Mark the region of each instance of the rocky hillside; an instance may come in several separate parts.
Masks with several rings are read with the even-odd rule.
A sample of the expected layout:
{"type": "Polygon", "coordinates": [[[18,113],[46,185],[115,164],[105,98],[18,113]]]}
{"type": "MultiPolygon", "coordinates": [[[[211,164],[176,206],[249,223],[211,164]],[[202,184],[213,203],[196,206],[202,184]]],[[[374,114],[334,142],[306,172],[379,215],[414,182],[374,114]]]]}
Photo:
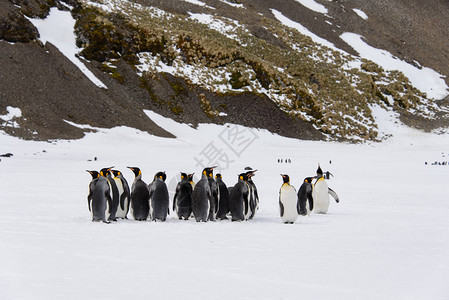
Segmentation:
{"type": "Polygon", "coordinates": [[[1,0],[0,19],[0,125],[6,133],[29,139],[81,138],[86,130],[73,124],[86,124],[96,127],[130,126],[156,135],[170,137],[170,133],[154,124],[142,111],[148,109],[193,126],[199,123],[236,123],[268,130],[286,136],[304,139],[325,139],[359,141],[380,139],[372,110],[373,106],[395,111],[404,123],[425,130],[448,126],[448,104],[447,91],[439,91],[425,83],[433,73],[447,77],[438,84],[448,84],[449,68],[449,27],[445,18],[449,13],[449,1],[437,0],[426,3],[416,0],[405,1],[319,0],[312,1],[176,0],[157,1],[149,0],[70,0],[66,1],[22,0],[1,0]],[[50,41],[45,42],[36,20],[51,16],[61,10],[72,20],[78,54],[71,58],[50,41]],[[392,65],[383,66],[365,58],[353,41],[388,51],[394,56],[392,65]],[[20,114],[8,117],[8,107],[20,108],[20,114]],[[102,85],[97,84],[85,74],[89,71],[102,85]],[[392,66],[400,59],[406,70],[392,66]],[[82,63],[82,69],[74,61],[82,63]]]}

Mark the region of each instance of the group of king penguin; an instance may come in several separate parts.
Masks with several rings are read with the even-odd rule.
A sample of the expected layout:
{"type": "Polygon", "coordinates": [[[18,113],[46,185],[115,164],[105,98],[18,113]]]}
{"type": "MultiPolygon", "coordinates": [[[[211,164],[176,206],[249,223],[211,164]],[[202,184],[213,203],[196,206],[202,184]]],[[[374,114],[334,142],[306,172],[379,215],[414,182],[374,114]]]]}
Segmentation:
{"type": "Polygon", "coordinates": [[[330,172],[323,172],[319,164],[315,176],[311,177],[306,177],[298,191],[290,184],[290,177],[286,174],[281,174],[283,182],[279,192],[279,197],[280,215],[283,222],[289,224],[293,224],[298,219],[299,215],[308,215],[313,211],[314,213],[327,214],[330,204],[329,194],[333,197],[338,204],[339,202],[339,197],[327,184],[325,180],[333,176],[330,172]]]}
{"type": "MultiPolygon", "coordinates": [[[[142,171],[137,167],[128,167],[135,175],[131,190],[121,171],[104,168],[99,171],[87,171],[93,176],[89,184],[88,207],[92,215],[92,221],[96,222],[101,221],[109,223],[118,219],[127,219],[128,211],[136,221],[144,221],[148,219],[154,221],[165,221],[170,212],[168,187],[165,182],[167,177],[165,172],[157,172],[154,176],[153,181],[147,185],[142,179],[142,171]]],[[[192,181],[194,173],[190,174],[181,172],[181,180],[177,184],[173,202],[173,209],[180,220],[188,220],[191,216],[198,222],[216,221],[217,219],[224,220],[231,216],[232,221],[252,220],[259,208],[259,200],[257,190],[252,178],[257,170],[247,167],[244,172],[238,175],[238,182],[232,187],[227,187],[222,178],[221,174],[216,174],[215,180],[213,174],[214,167],[203,168],[201,179],[196,184],[192,181]]]]}

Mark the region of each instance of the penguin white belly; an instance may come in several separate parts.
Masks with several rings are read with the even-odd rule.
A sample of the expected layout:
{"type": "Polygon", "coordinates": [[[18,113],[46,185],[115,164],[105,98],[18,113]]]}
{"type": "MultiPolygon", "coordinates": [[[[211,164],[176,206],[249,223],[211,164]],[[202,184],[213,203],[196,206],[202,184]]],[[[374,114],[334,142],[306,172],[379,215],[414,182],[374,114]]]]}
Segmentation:
{"type": "Polygon", "coordinates": [[[151,221],[153,221],[154,220],[153,215],[153,207],[152,198],[150,198],[149,201],[149,216],[151,221]]]}
{"type": "MultiPolygon", "coordinates": [[[[121,210],[120,201],[121,195],[122,195],[124,191],[122,183],[120,179],[118,178],[114,178],[117,188],[118,188],[119,202],[117,209],[116,216],[118,218],[125,218],[126,216],[126,211],[122,209],[121,210]]],[[[125,204],[125,209],[126,207],[126,202],[125,204]]]]}
{"type": "Polygon", "coordinates": [[[280,196],[280,200],[283,206],[283,214],[281,218],[284,223],[289,223],[294,222],[296,221],[298,217],[297,206],[297,194],[295,188],[289,185],[285,184],[284,184],[281,189],[280,196]]]}
{"type": "Polygon", "coordinates": [[[312,196],[314,201],[314,205],[313,212],[316,213],[320,213],[325,214],[329,211],[328,210],[330,203],[329,195],[328,190],[328,186],[324,179],[320,178],[315,184],[313,188],[312,196]]]}

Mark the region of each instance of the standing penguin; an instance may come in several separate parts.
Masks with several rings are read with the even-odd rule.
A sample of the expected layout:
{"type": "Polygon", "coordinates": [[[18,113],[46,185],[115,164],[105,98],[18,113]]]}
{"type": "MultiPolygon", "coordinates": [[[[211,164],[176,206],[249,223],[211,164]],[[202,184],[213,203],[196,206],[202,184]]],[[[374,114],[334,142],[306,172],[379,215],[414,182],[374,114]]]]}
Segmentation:
{"type": "Polygon", "coordinates": [[[93,171],[85,170],[91,174],[92,178],[91,182],[89,184],[89,191],[87,199],[88,200],[88,204],[89,212],[92,212],[91,205],[93,194],[94,189],[100,175],[98,171],[93,171]]]}
{"type": "Polygon", "coordinates": [[[167,186],[165,182],[166,178],[165,172],[159,172],[155,174],[154,179],[152,183],[149,188],[150,208],[150,217],[152,221],[165,221],[167,216],[169,213],[169,195],[167,186]]]}
{"type": "Polygon", "coordinates": [[[209,214],[210,208],[210,204],[212,200],[212,196],[207,174],[211,171],[208,168],[203,169],[201,180],[197,182],[193,191],[192,198],[192,210],[195,218],[197,222],[207,222],[209,214]]]}
{"type": "Polygon", "coordinates": [[[112,204],[112,201],[110,191],[110,187],[106,175],[109,170],[108,168],[104,168],[100,170],[99,176],[96,182],[95,187],[93,190],[91,204],[92,217],[92,221],[102,221],[105,223],[109,223],[108,219],[109,217],[109,208],[112,204]]]}
{"type": "Polygon", "coordinates": [[[299,214],[304,216],[309,214],[313,209],[313,205],[312,189],[313,191],[312,181],[314,177],[308,177],[306,178],[305,178],[298,192],[298,210],[299,214]]]}
{"type": "Polygon", "coordinates": [[[131,188],[131,213],[134,219],[138,221],[144,221],[148,218],[149,212],[149,191],[146,183],[142,179],[142,173],[140,169],[136,167],[126,167],[132,170],[135,175],[135,178],[131,188]]]}
{"type": "Polygon", "coordinates": [[[215,179],[218,186],[220,198],[219,199],[219,203],[218,207],[217,218],[223,220],[227,219],[227,215],[230,210],[229,203],[229,192],[227,187],[225,183],[223,182],[221,174],[216,174],[216,178],[215,179]]]}
{"type": "Polygon", "coordinates": [[[214,179],[213,176],[213,169],[216,167],[209,167],[211,168],[207,168],[207,176],[211,191],[211,196],[212,196],[210,205],[210,209],[209,213],[208,220],[213,221],[215,221],[219,206],[219,199],[220,197],[218,185],[214,179]]]}
{"type": "Polygon", "coordinates": [[[254,216],[256,212],[259,208],[259,201],[257,189],[255,184],[252,179],[252,177],[256,175],[254,174],[257,170],[246,171],[247,177],[247,183],[249,187],[249,198],[250,215],[249,213],[248,219],[253,219],[254,216]]]}
{"type": "Polygon", "coordinates": [[[130,191],[128,183],[121,172],[117,170],[111,170],[114,176],[114,180],[118,189],[119,199],[119,204],[117,209],[116,216],[117,218],[126,219],[127,219],[127,215],[129,210],[130,202],[130,191]]]}
{"type": "Polygon", "coordinates": [[[245,216],[249,208],[249,201],[248,197],[249,191],[248,184],[246,183],[247,177],[247,173],[242,173],[238,175],[238,180],[237,184],[233,187],[231,191],[229,201],[230,199],[230,208],[232,217],[232,221],[241,221],[245,220],[245,216]]]}
{"type": "Polygon", "coordinates": [[[289,176],[285,174],[281,174],[283,179],[283,183],[279,192],[279,196],[280,214],[281,218],[284,223],[293,224],[297,220],[298,216],[298,204],[297,206],[298,198],[297,193],[295,188],[290,184],[290,180],[289,176]]]}
{"type": "Polygon", "coordinates": [[[191,177],[185,173],[181,173],[181,181],[177,185],[176,190],[173,201],[173,211],[176,211],[179,219],[188,220],[191,215],[192,211],[192,194],[193,190],[192,185],[189,180],[190,177],[193,181],[193,173],[191,177]]]}
{"type": "MultiPolygon", "coordinates": [[[[338,196],[333,190],[329,188],[326,182],[324,177],[323,172],[320,166],[318,166],[316,180],[313,186],[312,196],[314,204],[313,213],[319,213],[326,214],[328,211],[330,203],[329,194],[331,194],[334,198],[337,203],[340,202],[338,196]]],[[[329,176],[327,171],[326,173],[326,177],[329,176]]]]}
{"type": "Polygon", "coordinates": [[[106,173],[106,177],[108,181],[110,188],[112,203],[112,204],[109,208],[109,216],[108,220],[112,221],[116,221],[116,214],[119,204],[119,193],[117,185],[115,181],[112,177],[110,169],[114,167],[110,167],[105,173],[106,173]]]}

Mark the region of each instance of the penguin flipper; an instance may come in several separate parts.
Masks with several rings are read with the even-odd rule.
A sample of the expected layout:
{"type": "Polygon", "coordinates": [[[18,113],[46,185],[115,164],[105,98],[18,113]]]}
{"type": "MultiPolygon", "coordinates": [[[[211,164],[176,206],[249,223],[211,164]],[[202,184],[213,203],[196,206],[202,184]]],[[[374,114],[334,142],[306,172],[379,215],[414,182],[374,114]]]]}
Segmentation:
{"type": "Polygon", "coordinates": [[[125,210],[125,200],[127,196],[125,193],[122,193],[121,197],[120,198],[120,206],[122,210],[125,210]]]}
{"type": "Polygon", "coordinates": [[[309,210],[312,211],[314,206],[313,193],[312,194],[313,190],[313,189],[311,184],[309,184],[306,191],[307,198],[309,202],[309,210]]]}
{"type": "Polygon", "coordinates": [[[339,198],[335,191],[334,191],[330,188],[328,188],[328,193],[334,198],[337,203],[339,203],[339,198]]]}
{"type": "Polygon", "coordinates": [[[280,216],[283,217],[284,213],[284,207],[281,201],[279,201],[280,209],[280,216]]]}
{"type": "Polygon", "coordinates": [[[173,200],[173,211],[176,211],[177,199],[179,194],[180,186],[181,186],[180,183],[178,183],[176,189],[175,194],[173,200]]]}
{"type": "Polygon", "coordinates": [[[91,212],[91,207],[92,193],[93,195],[92,190],[91,191],[90,189],[89,194],[87,198],[89,212],[91,212]]]}

